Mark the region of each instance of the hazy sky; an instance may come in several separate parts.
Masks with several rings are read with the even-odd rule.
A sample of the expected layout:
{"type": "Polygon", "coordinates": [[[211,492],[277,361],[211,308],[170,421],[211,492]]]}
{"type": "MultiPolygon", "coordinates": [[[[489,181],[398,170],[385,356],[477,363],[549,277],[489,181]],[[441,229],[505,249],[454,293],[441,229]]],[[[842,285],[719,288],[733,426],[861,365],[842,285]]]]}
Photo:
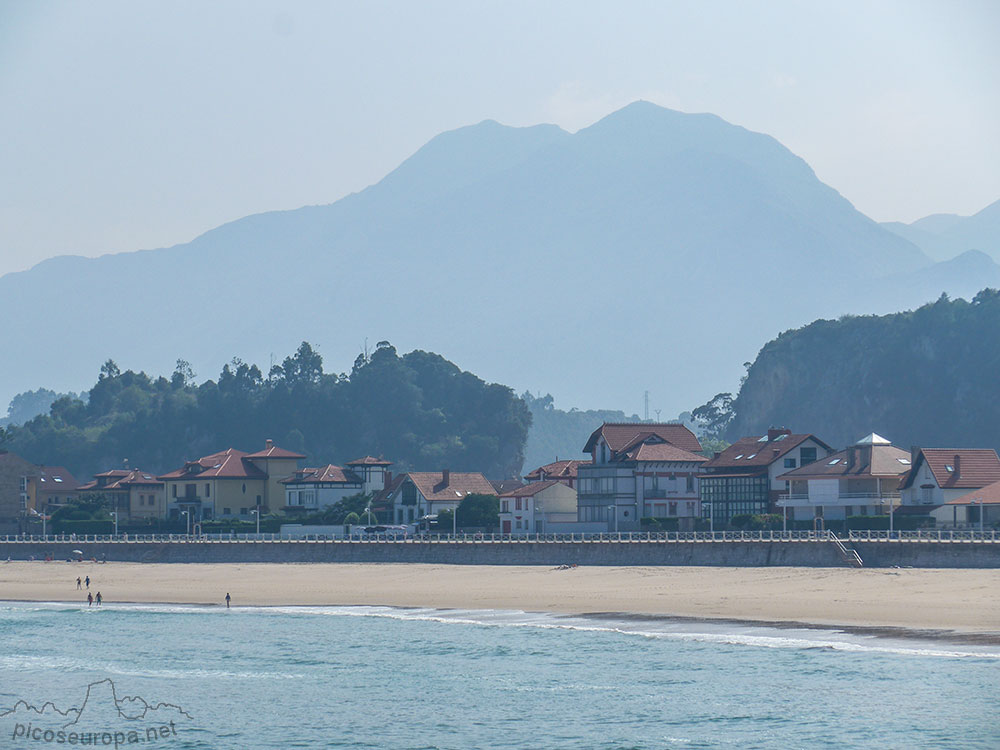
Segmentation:
{"type": "Polygon", "coordinates": [[[1000,197],[1000,2],[871,2],[482,2],[91,2],[0,2],[0,274],[28,267],[49,256],[68,253],[95,254],[176,244],[226,221],[260,211],[331,202],[376,181],[438,132],[490,118],[515,126],[551,121],[573,131],[638,98],[689,112],[713,112],[736,124],[773,135],[811,164],[819,176],[876,220],[912,220],[934,212],[974,213],[1000,197]]]}

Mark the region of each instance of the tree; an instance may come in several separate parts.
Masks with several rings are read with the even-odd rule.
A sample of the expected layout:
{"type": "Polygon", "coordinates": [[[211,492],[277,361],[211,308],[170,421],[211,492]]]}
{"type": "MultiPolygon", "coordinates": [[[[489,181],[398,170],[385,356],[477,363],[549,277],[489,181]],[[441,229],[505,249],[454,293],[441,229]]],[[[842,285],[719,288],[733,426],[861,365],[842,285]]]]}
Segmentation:
{"type": "Polygon", "coordinates": [[[106,378],[113,379],[120,376],[120,370],[116,363],[112,359],[108,359],[101,367],[99,376],[99,380],[102,380],[106,378]]]}
{"type": "Polygon", "coordinates": [[[707,403],[692,410],[691,415],[703,434],[709,437],[717,438],[723,435],[735,416],[733,407],[734,399],[731,393],[718,393],[707,403]]]}
{"type": "Polygon", "coordinates": [[[494,528],[499,527],[499,500],[497,496],[484,494],[470,493],[459,504],[457,514],[457,525],[461,528],[494,528]]]}
{"type": "Polygon", "coordinates": [[[171,382],[175,388],[182,388],[190,386],[194,384],[196,375],[188,361],[178,358],[176,361],[176,366],[171,378],[171,382]]]}
{"type": "Polygon", "coordinates": [[[360,524],[360,518],[358,514],[354,512],[350,512],[343,520],[343,524],[347,526],[352,526],[360,524]]]}

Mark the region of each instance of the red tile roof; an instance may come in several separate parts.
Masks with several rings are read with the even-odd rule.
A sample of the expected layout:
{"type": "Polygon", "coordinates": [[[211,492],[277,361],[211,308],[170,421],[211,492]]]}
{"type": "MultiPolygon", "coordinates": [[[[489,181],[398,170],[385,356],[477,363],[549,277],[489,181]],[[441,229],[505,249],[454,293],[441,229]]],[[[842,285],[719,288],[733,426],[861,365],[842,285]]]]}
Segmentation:
{"type": "Polygon", "coordinates": [[[750,436],[741,438],[705,464],[704,468],[709,469],[715,468],[740,469],[747,467],[766,467],[809,439],[813,440],[828,451],[832,451],[831,447],[811,434],[795,434],[781,433],[768,440],[763,440],[764,436],[750,436]]]}
{"type": "Polygon", "coordinates": [[[373,465],[388,466],[392,465],[392,462],[386,460],[382,457],[364,456],[364,457],[350,461],[346,464],[347,466],[362,465],[373,465]]]}
{"type": "Polygon", "coordinates": [[[685,425],[678,423],[605,423],[592,433],[582,451],[588,453],[592,451],[599,437],[603,436],[606,442],[613,453],[618,453],[648,436],[655,435],[678,447],[691,452],[700,452],[702,447],[696,436],[685,425]]]}
{"type": "Polygon", "coordinates": [[[153,473],[143,471],[138,469],[130,470],[112,470],[96,474],[94,480],[79,486],[78,491],[107,490],[128,490],[130,486],[158,486],[162,484],[153,473]],[[108,480],[102,485],[98,483],[100,479],[108,480]]]}
{"type": "Polygon", "coordinates": [[[76,491],[79,487],[79,483],[68,470],[63,467],[57,466],[38,466],[39,477],[40,482],[38,488],[46,493],[57,492],[63,493],[76,491]]]}
{"type": "Polygon", "coordinates": [[[324,483],[347,484],[363,484],[362,479],[352,471],[332,464],[321,467],[301,469],[294,474],[281,480],[281,484],[307,484],[324,483]]]}
{"type": "Polygon", "coordinates": [[[530,483],[518,488],[501,494],[500,497],[530,497],[554,485],[563,484],[557,480],[544,480],[530,483]]]}
{"type": "Polygon", "coordinates": [[[541,479],[543,472],[545,477],[567,478],[576,479],[579,466],[590,462],[586,460],[561,460],[537,468],[531,472],[525,475],[525,479],[536,481],[541,479]]]}
{"type": "Polygon", "coordinates": [[[468,494],[474,494],[497,495],[491,483],[479,472],[472,473],[450,472],[448,484],[443,483],[443,472],[411,472],[406,474],[425,498],[430,501],[454,501],[459,500],[468,494]]]}
{"type": "Polygon", "coordinates": [[[910,453],[892,445],[877,444],[869,446],[854,446],[829,455],[814,462],[789,471],[779,476],[778,479],[815,479],[849,477],[881,477],[885,478],[902,477],[910,470],[910,453]],[[853,463],[850,454],[852,448],[854,452],[853,463]]]}
{"type": "Polygon", "coordinates": [[[902,488],[910,487],[922,462],[926,462],[939,487],[946,489],[976,489],[1000,480],[1000,458],[994,449],[949,449],[926,448],[919,449],[911,471],[903,483],[902,488]],[[950,465],[954,470],[948,471],[950,465]]]}
{"type": "Polygon", "coordinates": [[[297,460],[306,458],[305,455],[284,449],[274,445],[269,439],[265,448],[266,449],[245,455],[246,458],[253,459],[269,458],[276,459],[295,459],[297,460]]]}
{"type": "Polygon", "coordinates": [[[965,505],[982,502],[985,504],[1000,505],[1000,480],[979,488],[959,497],[946,502],[945,504],[958,505],[965,505]]]}
{"type": "Polygon", "coordinates": [[[161,480],[173,479],[202,478],[239,479],[266,479],[268,475],[249,461],[250,454],[230,448],[225,451],[200,458],[195,461],[187,462],[184,467],[159,476],[161,480]]]}
{"type": "Polygon", "coordinates": [[[707,458],[682,449],[668,443],[642,443],[626,453],[627,460],[654,462],[663,462],[667,461],[680,462],[707,462],[707,458]]]}

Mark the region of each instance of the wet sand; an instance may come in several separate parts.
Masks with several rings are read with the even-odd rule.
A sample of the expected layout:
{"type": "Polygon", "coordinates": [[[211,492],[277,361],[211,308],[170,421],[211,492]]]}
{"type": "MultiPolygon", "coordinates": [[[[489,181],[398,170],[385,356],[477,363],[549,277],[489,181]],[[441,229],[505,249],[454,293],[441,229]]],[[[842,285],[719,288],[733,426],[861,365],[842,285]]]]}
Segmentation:
{"type": "Polygon", "coordinates": [[[964,569],[735,568],[707,567],[592,567],[563,570],[534,566],[476,566],[405,564],[190,564],[0,562],[0,600],[85,602],[87,590],[76,591],[76,577],[92,577],[90,592],[100,591],[105,602],[181,603],[225,606],[225,593],[230,592],[233,605],[375,605],[472,609],[503,609],[576,614],[709,619],[756,624],[834,626],[874,635],[911,635],[937,637],[952,631],[963,640],[1000,643],[1000,570],[964,569]]]}

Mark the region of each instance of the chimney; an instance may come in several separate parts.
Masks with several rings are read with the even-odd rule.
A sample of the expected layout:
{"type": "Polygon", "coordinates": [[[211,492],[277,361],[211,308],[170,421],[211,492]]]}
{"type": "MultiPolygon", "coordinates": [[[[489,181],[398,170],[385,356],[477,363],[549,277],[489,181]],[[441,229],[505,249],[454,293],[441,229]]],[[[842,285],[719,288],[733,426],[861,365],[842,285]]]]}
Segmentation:
{"type": "Polygon", "coordinates": [[[273,448],[274,444],[272,439],[266,439],[265,444],[265,449],[269,449],[273,448]]]}
{"type": "Polygon", "coordinates": [[[714,451],[713,454],[713,458],[717,459],[718,458],[723,454],[719,451],[714,451]]]}
{"type": "Polygon", "coordinates": [[[450,469],[442,469],[442,485],[445,487],[449,486],[450,482],[450,469]]]}
{"type": "Polygon", "coordinates": [[[767,432],[767,438],[769,442],[774,440],[778,437],[782,435],[787,435],[791,434],[791,430],[784,428],[769,428],[767,432]]]}
{"type": "Polygon", "coordinates": [[[953,462],[954,470],[954,476],[959,479],[961,475],[961,457],[958,453],[954,457],[954,464],[953,462]]]}
{"type": "Polygon", "coordinates": [[[385,488],[391,487],[392,479],[392,473],[390,470],[386,470],[385,473],[384,484],[385,488]]]}

